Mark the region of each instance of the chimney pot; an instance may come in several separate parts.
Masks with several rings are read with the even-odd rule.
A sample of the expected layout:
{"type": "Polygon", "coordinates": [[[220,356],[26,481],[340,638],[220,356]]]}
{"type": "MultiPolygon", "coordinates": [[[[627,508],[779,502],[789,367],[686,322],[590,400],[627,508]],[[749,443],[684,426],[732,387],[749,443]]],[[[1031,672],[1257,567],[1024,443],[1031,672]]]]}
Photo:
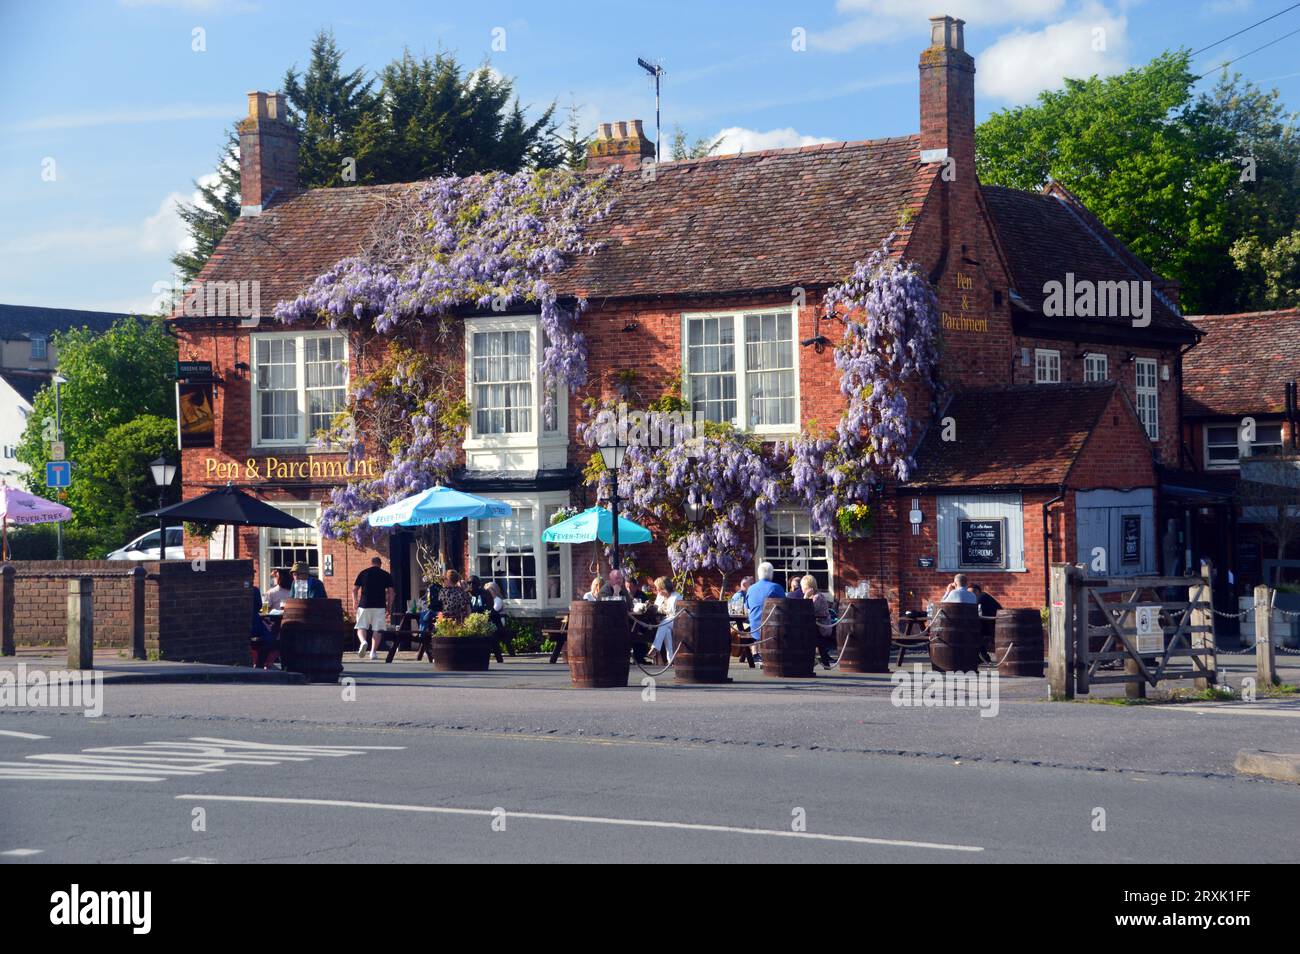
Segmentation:
{"type": "Polygon", "coordinates": [[[611,138],[612,123],[607,122],[598,124],[597,139],[603,140],[607,140],[611,138]]]}
{"type": "Polygon", "coordinates": [[[614,130],[614,138],[617,140],[623,140],[628,138],[627,122],[623,121],[618,121],[613,124],[614,130]]]}
{"type": "Polygon", "coordinates": [[[964,51],[964,20],[958,19],[945,15],[930,17],[931,31],[931,46],[958,51],[964,51]]]}
{"type": "Polygon", "coordinates": [[[631,138],[641,138],[644,136],[643,127],[643,121],[639,119],[629,120],[629,134],[631,138]]]}
{"type": "Polygon", "coordinates": [[[598,124],[598,136],[589,144],[586,169],[597,172],[617,165],[629,171],[638,168],[645,159],[654,159],[656,155],[655,145],[644,134],[642,120],[633,120],[598,124]]]}
{"type": "Polygon", "coordinates": [[[298,131],[290,122],[283,93],[248,92],[248,116],[239,123],[241,216],[259,215],[266,206],[289,198],[298,191],[297,169],[298,159],[298,131]]]}

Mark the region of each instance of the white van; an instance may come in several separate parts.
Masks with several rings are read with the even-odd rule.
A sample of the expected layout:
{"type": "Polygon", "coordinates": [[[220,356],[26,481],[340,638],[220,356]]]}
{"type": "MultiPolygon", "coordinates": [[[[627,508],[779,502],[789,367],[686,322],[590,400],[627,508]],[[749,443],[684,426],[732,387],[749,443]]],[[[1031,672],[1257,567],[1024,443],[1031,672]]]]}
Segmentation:
{"type": "MultiPolygon", "coordinates": [[[[108,554],[106,558],[110,560],[159,560],[159,530],[155,529],[135,539],[123,547],[108,554]]],[[[166,532],[166,560],[184,560],[183,527],[167,527],[166,532]]]]}

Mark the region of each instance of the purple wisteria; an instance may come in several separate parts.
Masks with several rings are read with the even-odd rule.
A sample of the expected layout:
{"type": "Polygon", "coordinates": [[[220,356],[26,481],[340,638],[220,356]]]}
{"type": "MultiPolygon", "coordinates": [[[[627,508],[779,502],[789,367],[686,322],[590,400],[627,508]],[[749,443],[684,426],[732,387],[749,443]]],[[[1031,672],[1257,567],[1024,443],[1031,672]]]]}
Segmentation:
{"type": "MultiPolygon", "coordinates": [[[[587,346],[577,323],[586,301],[561,301],[546,277],[568,266],[577,256],[594,253],[596,245],[585,237],[588,228],[609,213],[615,170],[600,177],[583,177],[565,169],[508,174],[496,173],[434,179],[397,196],[366,252],[341,260],[317,278],[299,298],[278,305],[274,313],[281,322],[320,321],[359,335],[370,330],[393,341],[447,334],[451,313],[468,305],[498,313],[524,306],[538,308],[543,336],[541,371],[548,403],[560,386],[576,391],[587,379],[587,346]]],[[[364,518],[375,509],[446,479],[455,462],[460,435],[456,422],[464,412],[459,373],[432,374],[427,366],[415,369],[408,356],[389,369],[389,379],[364,385],[349,405],[347,417],[368,405],[368,423],[342,421],[338,426],[357,437],[345,442],[352,457],[364,454],[363,442],[389,458],[383,477],[338,488],[322,518],[322,534],[366,543],[370,533],[364,518]]]]}

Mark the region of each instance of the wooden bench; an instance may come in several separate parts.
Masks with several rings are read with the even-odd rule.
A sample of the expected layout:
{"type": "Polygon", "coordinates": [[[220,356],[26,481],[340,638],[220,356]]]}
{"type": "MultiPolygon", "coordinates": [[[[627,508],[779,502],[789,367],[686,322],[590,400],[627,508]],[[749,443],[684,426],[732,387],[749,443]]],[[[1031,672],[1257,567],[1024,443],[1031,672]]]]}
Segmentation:
{"type": "Polygon", "coordinates": [[[555,647],[549,659],[549,664],[554,664],[567,643],[567,633],[568,615],[559,618],[559,626],[554,628],[544,628],[540,631],[544,640],[550,638],[554,640],[555,647]]]}

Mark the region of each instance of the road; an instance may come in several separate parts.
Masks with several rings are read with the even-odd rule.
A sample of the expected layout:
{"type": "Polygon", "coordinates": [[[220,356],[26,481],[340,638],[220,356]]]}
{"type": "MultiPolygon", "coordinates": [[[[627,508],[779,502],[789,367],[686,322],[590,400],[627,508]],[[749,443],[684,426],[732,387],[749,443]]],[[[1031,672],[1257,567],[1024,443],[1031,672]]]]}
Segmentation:
{"type": "Polygon", "coordinates": [[[352,701],[345,686],[111,686],[100,719],[56,710],[2,711],[0,720],[0,861],[150,862],[741,861],[953,862],[1083,861],[1090,862],[1294,861],[1300,787],[1233,776],[1231,757],[1244,746],[1295,750],[1300,706],[1264,702],[1257,707],[1129,708],[1005,698],[992,719],[973,709],[902,709],[892,705],[883,679],[835,677],[797,685],[743,680],[732,686],[579,691],[564,690],[563,672],[516,660],[490,678],[434,675],[424,668],[356,666],[352,701]]]}

